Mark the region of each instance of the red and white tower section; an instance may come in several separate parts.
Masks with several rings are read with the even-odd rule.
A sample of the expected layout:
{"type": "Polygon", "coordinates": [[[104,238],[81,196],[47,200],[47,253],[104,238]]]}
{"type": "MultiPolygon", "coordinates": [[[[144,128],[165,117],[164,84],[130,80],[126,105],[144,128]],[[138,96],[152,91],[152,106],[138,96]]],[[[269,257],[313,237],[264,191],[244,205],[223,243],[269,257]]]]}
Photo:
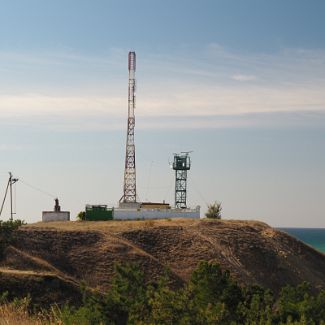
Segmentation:
{"type": "Polygon", "coordinates": [[[134,132],[135,126],[135,118],[136,96],[136,82],[135,78],[136,64],[136,56],[135,52],[129,52],[128,57],[128,69],[129,73],[128,90],[128,110],[127,131],[126,148],[125,163],[124,180],[123,195],[120,200],[120,203],[137,203],[136,182],[136,175],[135,152],[134,132]]]}
{"type": "MultiPolygon", "coordinates": [[[[137,202],[136,181],[135,140],[134,142],[136,95],[136,82],[135,78],[136,64],[136,56],[135,52],[129,52],[128,57],[128,69],[129,73],[128,90],[128,111],[127,128],[126,149],[125,160],[124,179],[123,194],[119,202],[119,207],[113,209],[113,218],[118,220],[145,219],[176,218],[174,217],[185,218],[200,218],[200,206],[193,209],[188,208],[186,204],[186,185],[183,178],[176,179],[176,194],[175,198],[176,204],[176,208],[172,208],[168,203],[137,202]]],[[[180,157],[182,161],[177,161],[177,165],[175,165],[176,177],[178,172],[184,172],[185,176],[190,167],[183,165],[184,161],[190,163],[188,153],[186,153],[186,158],[183,162],[183,156],[180,157]]]]}

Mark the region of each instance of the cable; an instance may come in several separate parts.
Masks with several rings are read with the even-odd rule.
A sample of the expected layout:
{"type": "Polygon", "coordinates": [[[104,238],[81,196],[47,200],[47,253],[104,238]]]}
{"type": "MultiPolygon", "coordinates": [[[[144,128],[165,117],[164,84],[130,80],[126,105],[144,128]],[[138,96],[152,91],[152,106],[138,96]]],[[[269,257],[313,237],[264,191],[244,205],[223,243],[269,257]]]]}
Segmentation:
{"type": "Polygon", "coordinates": [[[167,195],[169,195],[172,189],[173,185],[173,183],[174,179],[172,177],[168,187],[167,188],[167,189],[163,197],[163,198],[165,202],[167,198],[167,195]]]}
{"type": "Polygon", "coordinates": [[[1,207],[0,212],[0,216],[1,216],[5,202],[7,195],[9,187],[10,182],[8,181],[6,188],[4,197],[1,207]]]}
{"type": "Polygon", "coordinates": [[[198,186],[197,186],[195,181],[194,180],[192,175],[191,178],[193,185],[194,183],[194,188],[197,193],[206,205],[208,206],[208,203],[207,202],[198,188],[198,186]]]}
{"type": "Polygon", "coordinates": [[[151,178],[151,174],[152,168],[154,161],[151,161],[148,175],[147,184],[145,192],[145,200],[148,201],[147,195],[148,193],[148,189],[150,184],[151,178]]]}
{"type": "MultiPolygon", "coordinates": [[[[158,190],[170,188],[170,186],[149,186],[148,189],[153,190],[158,190]]],[[[142,189],[146,189],[148,187],[144,186],[137,186],[137,190],[138,188],[142,189]]]]}
{"type": "Polygon", "coordinates": [[[20,178],[19,177],[20,182],[25,185],[41,193],[43,193],[43,194],[55,199],[56,198],[58,197],[54,195],[37,187],[34,186],[24,181],[20,178]]]}

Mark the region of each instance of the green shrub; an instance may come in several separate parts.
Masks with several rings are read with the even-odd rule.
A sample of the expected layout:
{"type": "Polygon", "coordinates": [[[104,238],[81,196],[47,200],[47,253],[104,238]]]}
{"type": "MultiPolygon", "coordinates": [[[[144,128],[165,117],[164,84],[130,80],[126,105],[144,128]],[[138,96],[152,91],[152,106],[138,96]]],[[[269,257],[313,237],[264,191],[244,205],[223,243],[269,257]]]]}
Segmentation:
{"type": "Polygon", "coordinates": [[[80,211],[77,216],[77,219],[80,221],[84,221],[86,216],[86,212],[84,211],[80,211]]]}
{"type": "Polygon", "coordinates": [[[18,219],[17,220],[13,220],[5,221],[0,220],[0,258],[2,257],[5,249],[9,245],[13,242],[14,238],[14,232],[21,226],[25,224],[27,224],[23,221],[18,219]]]}
{"type": "Polygon", "coordinates": [[[205,215],[207,218],[214,219],[221,219],[221,212],[222,210],[221,203],[216,201],[217,202],[211,203],[213,204],[208,205],[208,209],[205,215]]]}
{"type": "MultiPolygon", "coordinates": [[[[50,323],[66,325],[129,324],[149,324],[242,325],[325,325],[325,290],[313,295],[307,282],[295,287],[285,286],[277,299],[271,291],[258,286],[248,287],[241,287],[233,280],[228,271],[222,270],[218,264],[213,262],[201,262],[194,271],[189,282],[181,287],[175,289],[168,272],[158,279],[149,283],[145,281],[144,274],[138,266],[134,264],[116,265],[110,289],[104,294],[91,291],[83,288],[83,299],[80,307],[66,306],[62,308],[54,306],[47,317],[50,323]]],[[[30,302],[28,299],[10,303],[18,309],[30,302]]],[[[5,293],[0,300],[6,302],[8,297],[5,293]]]]}

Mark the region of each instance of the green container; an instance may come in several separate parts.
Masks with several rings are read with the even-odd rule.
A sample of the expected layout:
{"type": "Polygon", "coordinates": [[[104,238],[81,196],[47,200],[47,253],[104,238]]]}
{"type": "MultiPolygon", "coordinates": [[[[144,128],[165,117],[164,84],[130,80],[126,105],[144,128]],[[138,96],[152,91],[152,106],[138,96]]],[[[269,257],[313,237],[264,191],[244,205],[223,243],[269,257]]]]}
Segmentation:
{"type": "Polygon", "coordinates": [[[87,205],[86,207],[85,216],[85,220],[90,221],[101,221],[112,220],[113,218],[113,209],[109,209],[106,205],[87,205]]]}

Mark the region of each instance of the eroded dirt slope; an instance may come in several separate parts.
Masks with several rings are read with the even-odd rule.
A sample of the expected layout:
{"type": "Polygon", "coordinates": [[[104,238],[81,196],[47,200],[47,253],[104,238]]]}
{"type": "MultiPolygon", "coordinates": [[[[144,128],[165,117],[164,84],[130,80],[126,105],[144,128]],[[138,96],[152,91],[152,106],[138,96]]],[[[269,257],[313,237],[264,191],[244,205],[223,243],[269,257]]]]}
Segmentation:
{"type": "Polygon", "coordinates": [[[66,299],[78,299],[77,289],[82,280],[90,287],[103,291],[109,287],[115,262],[137,262],[144,270],[148,280],[157,277],[163,273],[165,268],[170,269],[176,286],[188,280],[192,271],[201,260],[213,260],[219,262],[224,269],[228,269],[241,284],[257,284],[270,288],[276,292],[283,286],[287,284],[295,285],[304,281],[310,282],[314,288],[325,288],[325,256],[317,251],[282,232],[275,230],[264,223],[251,221],[232,221],[184,220],[170,220],[120,222],[116,221],[100,222],[40,223],[22,227],[17,233],[15,242],[6,251],[4,257],[0,263],[0,284],[5,281],[9,291],[11,281],[16,287],[20,277],[29,283],[27,289],[49,284],[54,299],[63,299],[56,291],[66,294],[66,299]]]}

